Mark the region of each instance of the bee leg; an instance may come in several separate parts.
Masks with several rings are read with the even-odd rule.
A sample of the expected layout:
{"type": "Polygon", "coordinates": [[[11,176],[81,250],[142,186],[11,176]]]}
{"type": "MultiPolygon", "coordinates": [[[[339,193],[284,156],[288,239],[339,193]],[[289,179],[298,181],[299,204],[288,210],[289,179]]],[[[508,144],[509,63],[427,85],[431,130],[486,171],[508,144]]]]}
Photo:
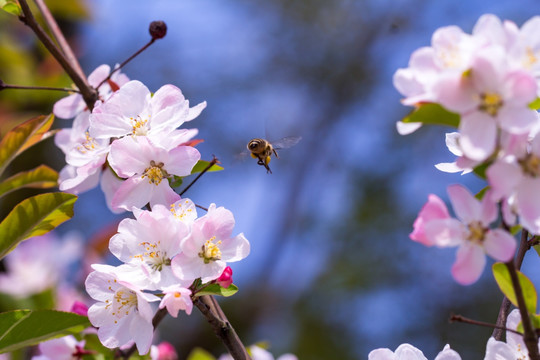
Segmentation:
{"type": "Polygon", "coordinates": [[[267,174],[268,173],[272,174],[272,172],[269,167],[268,165],[271,159],[271,157],[269,154],[265,159],[264,165],[267,170],[267,174]]]}
{"type": "Polygon", "coordinates": [[[276,158],[280,158],[279,157],[275,149],[272,149],[273,152],[276,157],[276,158]]]}

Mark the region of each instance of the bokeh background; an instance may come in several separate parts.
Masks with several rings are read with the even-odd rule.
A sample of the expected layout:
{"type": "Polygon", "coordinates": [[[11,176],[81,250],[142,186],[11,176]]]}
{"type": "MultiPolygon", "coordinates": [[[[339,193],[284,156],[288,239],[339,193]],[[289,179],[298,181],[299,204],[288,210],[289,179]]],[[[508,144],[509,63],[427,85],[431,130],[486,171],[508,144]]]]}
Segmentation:
{"type": "MultiPolygon", "coordinates": [[[[199,129],[200,151],[208,161],[215,153],[226,170],[205,175],[186,195],[204,207],[213,202],[234,211],[237,232],[244,232],[253,246],[249,258],[233,265],[234,278],[241,291],[232,298],[219,300],[245,344],[267,341],[273,354],[294,353],[301,359],[366,359],[370,350],[380,347],[395,348],[406,341],[422,349],[428,358],[434,358],[447,342],[466,359],[482,359],[491,330],[468,325],[447,323],[451,312],[494,323],[502,298],[487,268],[479,283],[465,288],[456,284],[449,273],[456,251],[426,248],[407,239],[415,217],[430,192],[447,199],[445,188],[452,183],[464,183],[476,192],[484,185],[474,177],[439,173],[432,165],[453,160],[444,145],[445,128],[425,128],[404,138],[395,133],[395,122],[411,111],[400,104],[400,96],[392,85],[392,75],[398,67],[406,67],[410,54],[419,47],[429,45],[432,33],[439,27],[456,24],[469,33],[480,15],[490,12],[520,24],[540,12],[540,5],[534,0],[458,1],[447,0],[427,1],[352,0],[194,1],[158,0],[149,2],[126,0],[48,1],[74,47],[87,74],[99,65],[119,63],[149,40],[148,25],[152,20],[165,20],[169,29],[168,34],[122,70],[132,79],[143,81],[153,92],[166,83],[178,85],[192,104],[207,100],[208,108],[190,125],[199,129]],[[252,159],[236,160],[252,137],[276,139],[286,136],[303,136],[298,146],[280,152],[280,159],[271,161],[271,176],[252,159]]],[[[69,86],[69,80],[17,19],[0,13],[0,78],[7,83],[69,86]]],[[[164,321],[159,330],[160,338],[175,344],[182,360],[197,345],[217,355],[226,351],[197,311],[190,315],[164,321]]],[[[99,240],[124,217],[109,213],[99,189],[80,195],[73,220],[59,227],[58,232],[80,231],[88,242],[99,240]]],[[[5,91],[0,93],[0,132],[35,114],[48,112],[61,93],[5,91]]],[[[28,169],[31,162],[45,162],[58,170],[64,165],[61,152],[50,141],[31,150],[14,166],[28,169]]],[[[4,216],[25,191],[1,199],[0,210],[4,216]]],[[[535,253],[525,258],[525,272],[531,275],[537,262],[535,253]]],[[[69,127],[69,121],[56,120],[56,127],[69,127]]]]}

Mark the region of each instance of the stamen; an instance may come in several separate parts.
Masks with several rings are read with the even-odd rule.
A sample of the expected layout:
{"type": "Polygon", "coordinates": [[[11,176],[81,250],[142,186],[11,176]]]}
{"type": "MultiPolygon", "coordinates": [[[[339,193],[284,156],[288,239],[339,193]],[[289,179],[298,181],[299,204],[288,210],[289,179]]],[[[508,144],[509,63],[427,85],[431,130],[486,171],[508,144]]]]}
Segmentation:
{"type": "Polygon", "coordinates": [[[487,113],[492,116],[496,116],[499,110],[503,105],[503,100],[499,94],[493,93],[485,93],[480,95],[480,104],[478,107],[479,110],[487,113]]]}
{"type": "Polygon", "coordinates": [[[147,177],[149,181],[149,183],[157,185],[159,185],[161,181],[165,178],[167,178],[170,176],[167,171],[163,169],[164,163],[162,162],[156,164],[154,160],[153,160],[151,161],[150,162],[150,167],[146,168],[143,173],[142,176],[143,180],[146,176],[147,177]]]}
{"type": "Polygon", "coordinates": [[[199,254],[198,253],[199,257],[203,258],[204,263],[207,264],[211,261],[221,260],[221,254],[222,256],[220,249],[219,250],[219,245],[221,245],[221,241],[217,241],[217,243],[213,243],[216,238],[214,235],[212,238],[208,239],[202,247],[202,250],[199,254]]]}

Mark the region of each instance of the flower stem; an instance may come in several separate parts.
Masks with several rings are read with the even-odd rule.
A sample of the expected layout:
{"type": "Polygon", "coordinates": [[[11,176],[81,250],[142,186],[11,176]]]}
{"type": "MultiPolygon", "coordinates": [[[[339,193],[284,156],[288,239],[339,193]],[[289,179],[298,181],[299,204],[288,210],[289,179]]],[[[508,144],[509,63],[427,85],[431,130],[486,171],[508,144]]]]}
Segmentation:
{"type": "Polygon", "coordinates": [[[211,167],[217,163],[218,163],[218,160],[214,155],[213,158],[204,170],[202,170],[198,176],[178,195],[182,196],[202,175],[208,171],[211,167]]]}

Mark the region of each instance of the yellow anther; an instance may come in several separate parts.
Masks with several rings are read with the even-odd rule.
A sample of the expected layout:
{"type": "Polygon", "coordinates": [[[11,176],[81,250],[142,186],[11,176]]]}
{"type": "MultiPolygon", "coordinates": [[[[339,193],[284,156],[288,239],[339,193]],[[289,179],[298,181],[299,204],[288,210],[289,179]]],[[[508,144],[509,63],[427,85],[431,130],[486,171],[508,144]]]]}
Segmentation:
{"type": "Polygon", "coordinates": [[[479,110],[487,113],[492,116],[496,116],[499,110],[503,105],[503,100],[499,94],[495,93],[485,93],[480,95],[480,104],[478,108],[479,110]]]}

